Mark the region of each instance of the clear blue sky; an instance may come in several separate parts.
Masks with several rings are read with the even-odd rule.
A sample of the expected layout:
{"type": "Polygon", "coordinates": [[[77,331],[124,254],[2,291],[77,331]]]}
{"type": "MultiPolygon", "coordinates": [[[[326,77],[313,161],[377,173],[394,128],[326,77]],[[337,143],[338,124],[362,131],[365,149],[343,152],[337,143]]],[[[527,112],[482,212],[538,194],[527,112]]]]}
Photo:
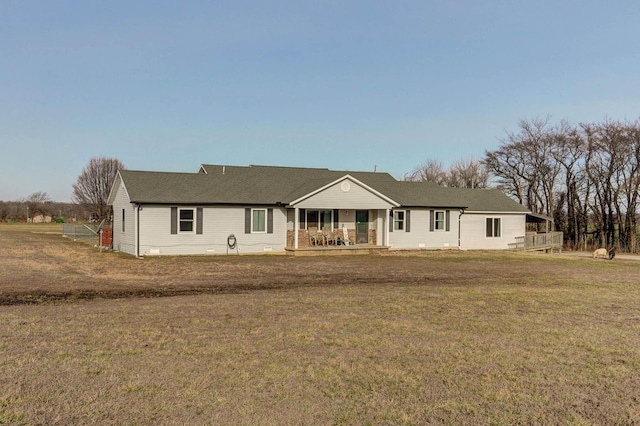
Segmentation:
{"type": "Polygon", "coordinates": [[[118,157],[129,169],[195,172],[201,163],[240,165],[274,165],[386,171],[399,178],[430,157],[448,164],[461,158],[481,158],[486,150],[495,149],[508,131],[516,130],[518,120],[551,116],[552,121],[600,122],[605,119],[634,120],[640,118],[640,1],[417,1],[291,1],[164,1],[160,0],[60,1],[0,0],[0,200],[13,200],[44,190],[56,201],[69,201],[74,181],[92,156],[118,157]]]}

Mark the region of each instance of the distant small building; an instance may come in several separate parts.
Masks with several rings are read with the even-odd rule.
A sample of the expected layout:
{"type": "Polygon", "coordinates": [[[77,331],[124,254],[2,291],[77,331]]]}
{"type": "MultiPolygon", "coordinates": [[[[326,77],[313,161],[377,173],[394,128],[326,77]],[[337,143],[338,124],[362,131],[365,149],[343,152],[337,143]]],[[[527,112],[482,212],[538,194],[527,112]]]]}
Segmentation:
{"type": "Polygon", "coordinates": [[[32,217],[28,220],[32,223],[51,223],[52,221],[52,216],[49,215],[37,214],[32,217]]]}

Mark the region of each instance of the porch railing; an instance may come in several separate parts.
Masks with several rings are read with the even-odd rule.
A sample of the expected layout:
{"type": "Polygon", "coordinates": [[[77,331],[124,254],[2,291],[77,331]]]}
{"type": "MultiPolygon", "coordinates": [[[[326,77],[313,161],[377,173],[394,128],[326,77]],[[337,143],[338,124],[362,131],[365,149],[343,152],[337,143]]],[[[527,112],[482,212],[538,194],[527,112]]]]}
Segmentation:
{"type": "Polygon", "coordinates": [[[516,242],[509,244],[509,248],[517,250],[561,250],[563,246],[563,233],[559,231],[555,232],[531,234],[515,238],[516,242]]]}

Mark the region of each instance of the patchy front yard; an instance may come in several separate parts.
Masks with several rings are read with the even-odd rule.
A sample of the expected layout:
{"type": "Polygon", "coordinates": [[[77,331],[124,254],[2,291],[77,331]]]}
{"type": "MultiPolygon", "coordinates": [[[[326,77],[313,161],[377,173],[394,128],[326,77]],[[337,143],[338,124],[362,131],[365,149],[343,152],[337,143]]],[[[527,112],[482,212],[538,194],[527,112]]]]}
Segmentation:
{"type": "Polygon", "coordinates": [[[153,258],[142,260],[97,250],[56,236],[0,230],[0,304],[0,422],[21,424],[426,424],[503,424],[524,423],[627,424],[640,422],[640,300],[638,262],[518,253],[448,252],[324,258],[292,258],[284,256],[153,258]]]}

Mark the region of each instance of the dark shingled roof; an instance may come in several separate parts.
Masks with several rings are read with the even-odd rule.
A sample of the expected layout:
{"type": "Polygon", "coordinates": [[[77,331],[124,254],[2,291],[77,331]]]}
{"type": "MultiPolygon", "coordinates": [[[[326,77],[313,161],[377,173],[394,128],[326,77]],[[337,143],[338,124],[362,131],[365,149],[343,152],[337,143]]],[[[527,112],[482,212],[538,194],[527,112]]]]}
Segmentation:
{"type": "Polygon", "coordinates": [[[498,189],[478,189],[442,187],[436,184],[424,182],[397,182],[397,187],[395,200],[405,207],[434,207],[465,208],[470,211],[520,212],[525,213],[529,210],[504,194],[498,189]]]}
{"type": "Polygon", "coordinates": [[[387,173],[370,172],[336,171],[327,169],[262,166],[238,166],[202,165],[198,173],[179,173],[121,170],[120,174],[128,192],[131,202],[146,204],[208,204],[285,205],[343,177],[349,175],[383,195],[405,207],[419,207],[466,208],[471,211],[517,212],[526,213],[527,209],[497,190],[446,188],[429,183],[398,181],[387,173]]]}

